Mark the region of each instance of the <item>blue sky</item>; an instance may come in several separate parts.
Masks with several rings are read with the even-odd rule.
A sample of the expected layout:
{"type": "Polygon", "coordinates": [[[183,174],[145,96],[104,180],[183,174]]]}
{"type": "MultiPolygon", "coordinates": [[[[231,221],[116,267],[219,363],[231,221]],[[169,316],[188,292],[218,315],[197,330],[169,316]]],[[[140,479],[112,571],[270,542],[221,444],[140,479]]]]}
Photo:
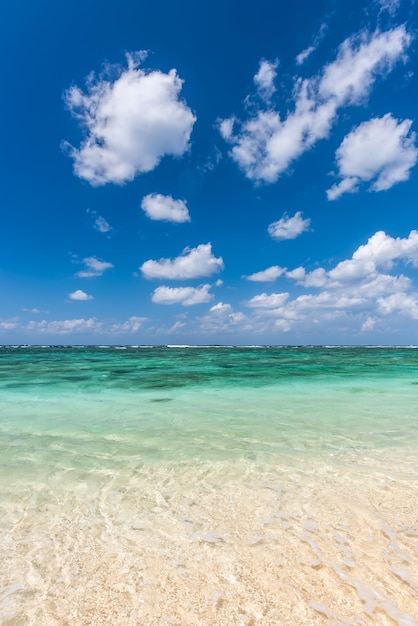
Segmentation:
{"type": "Polygon", "coordinates": [[[3,6],[0,43],[3,58],[0,109],[3,124],[1,158],[2,217],[0,343],[258,344],[418,344],[418,251],[417,30],[417,7],[413,0],[282,2],[278,0],[174,2],[168,0],[58,3],[48,0],[7,2],[3,6]]]}

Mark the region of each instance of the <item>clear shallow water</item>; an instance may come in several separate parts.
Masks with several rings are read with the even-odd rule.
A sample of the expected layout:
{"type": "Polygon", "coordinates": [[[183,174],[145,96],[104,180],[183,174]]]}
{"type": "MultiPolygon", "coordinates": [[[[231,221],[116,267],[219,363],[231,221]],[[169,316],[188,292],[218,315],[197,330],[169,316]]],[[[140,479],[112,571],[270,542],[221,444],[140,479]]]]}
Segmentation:
{"type": "Polygon", "coordinates": [[[401,348],[31,348],[0,348],[0,456],[1,553],[7,555],[0,566],[0,624],[323,624],[417,624],[418,582],[417,470],[418,446],[418,350],[401,348]]]}

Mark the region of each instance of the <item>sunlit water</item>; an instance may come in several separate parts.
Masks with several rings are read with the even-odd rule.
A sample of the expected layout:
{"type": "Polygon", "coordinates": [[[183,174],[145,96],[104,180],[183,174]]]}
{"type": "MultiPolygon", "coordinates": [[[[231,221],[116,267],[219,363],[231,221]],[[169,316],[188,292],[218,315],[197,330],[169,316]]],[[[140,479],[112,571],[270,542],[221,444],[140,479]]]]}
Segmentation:
{"type": "Polygon", "coordinates": [[[0,623],[6,625],[185,625],[391,625],[418,625],[418,349],[394,348],[9,348],[0,349],[0,623]]]}

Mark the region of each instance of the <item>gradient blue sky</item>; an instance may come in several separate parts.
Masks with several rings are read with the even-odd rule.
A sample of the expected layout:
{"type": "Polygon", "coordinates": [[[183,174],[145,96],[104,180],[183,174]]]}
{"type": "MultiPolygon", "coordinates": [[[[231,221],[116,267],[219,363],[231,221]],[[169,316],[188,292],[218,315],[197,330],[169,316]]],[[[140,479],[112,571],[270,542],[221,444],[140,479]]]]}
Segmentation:
{"type": "Polygon", "coordinates": [[[418,344],[417,103],[417,6],[411,0],[284,2],[275,0],[190,2],[121,0],[60,3],[47,0],[3,2],[0,43],[3,58],[0,109],[2,124],[1,164],[2,214],[0,343],[257,344],[418,344]]]}

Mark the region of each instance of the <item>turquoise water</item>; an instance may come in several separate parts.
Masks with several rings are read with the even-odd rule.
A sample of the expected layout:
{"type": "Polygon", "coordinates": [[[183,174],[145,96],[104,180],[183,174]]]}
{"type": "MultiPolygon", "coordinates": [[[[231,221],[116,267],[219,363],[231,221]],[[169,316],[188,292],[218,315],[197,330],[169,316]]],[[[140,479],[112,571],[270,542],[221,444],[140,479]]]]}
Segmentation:
{"type": "Polygon", "coordinates": [[[228,347],[5,347],[0,349],[0,489],[2,550],[7,557],[0,569],[0,624],[279,624],[307,623],[416,624],[413,607],[418,593],[417,528],[418,388],[418,350],[406,348],[228,347]],[[288,577],[296,582],[267,602],[264,595],[280,579],[284,558],[288,577]],[[267,535],[263,529],[263,515],[270,520],[267,535]],[[285,599],[295,592],[295,602],[287,607],[285,599]],[[88,597],[80,590],[80,576],[89,592],[88,597]],[[301,588],[307,597],[297,599],[301,588]],[[180,616],[178,603],[186,608],[180,616]]]}
{"type": "Polygon", "coordinates": [[[116,465],[120,462],[179,460],[188,458],[221,459],[302,453],[339,452],[355,448],[363,450],[397,446],[414,447],[417,443],[418,351],[413,349],[357,348],[3,348],[0,353],[0,433],[4,463],[33,459],[34,464],[50,457],[56,463],[72,462],[88,466],[108,462],[116,465]]]}

